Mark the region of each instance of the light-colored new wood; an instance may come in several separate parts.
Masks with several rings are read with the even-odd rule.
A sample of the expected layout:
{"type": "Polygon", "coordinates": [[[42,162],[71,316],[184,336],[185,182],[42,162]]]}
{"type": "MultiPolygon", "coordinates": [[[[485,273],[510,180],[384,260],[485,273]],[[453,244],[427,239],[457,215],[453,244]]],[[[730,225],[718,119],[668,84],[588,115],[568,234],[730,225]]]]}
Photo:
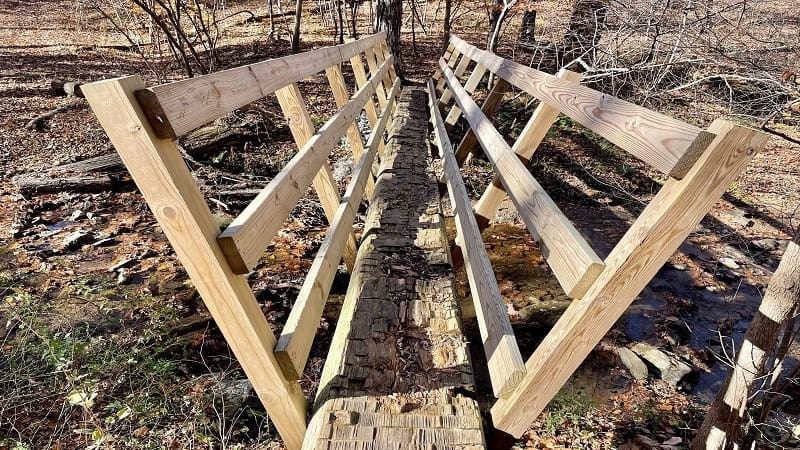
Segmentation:
{"type": "MultiPolygon", "coordinates": [[[[462,55],[461,58],[455,68],[454,73],[460,80],[466,71],[471,61],[468,57],[462,55]]],[[[439,99],[439,104],[446,105],[450,101],[451,95],[449,89],[445,88],[439,99]]]]}
{"type": "MultiPolygon", "coordinates": [[[[502,99],[507,92],[509,87],[509,83],[501,78],[498,78],[481,107],[482,114],[488,118],[493,116],[502,99]]],[[[471,128],[463,137],[456,150],[455,155],[459,165],[462,165],[470,153],[474,151],[478,144],[474,131],[471,128]]]]}
{"type": "MultiPolygon", "coordinates": [[[[388,48],[387,42],[384,40],[378,43],[383,53],[383,57],[384,59],[388,58],[391,52],[388,48]]],[[[389,68],[389,72],[390,78],[392,83],[395,83],[398,77],[394,66],[389,68]]]]}
{"type": "MultiPolygon", "coordinates": [[[[335,65],[326,69],[326,75],[333,93],[334,98],[338,107],[342,107],[348,102],[350,97],[343,74],[339,65],[335,65]]],[[[347,140],[353,153],[353,161],[359,161],[364,153],[364,146],[362,140],[361,133],[356,122],[353,122],[347,130],[347,140]]],[[[367,198],[371,197],[374,187],[374,179],[371,176],[367,177],[364,192],[367,198]]]]}
{"type": "MultiPolygon", "coordinates": [[[[374,77],[378,69],[379,65],[377,61],[375,51],[371,48],[364,50],[365,58],[368,66],[370,75],[374,77]]],[[[380,109],[384,109],[387,103],[387,93],[386,88],[384,85],[384,79],[381,75],[380,81],[377,85],[376,92],[380,109]]]]}
{"type": "MultiPolygon", "coordinates": [[[[464,89],[471,95],[475,94],[475,90],[483,78],[487,71],[486,67],[478,63],[477,62],[475,67],[464,85],[464,89]]],[[[461,116],[461,111],[457,106],[453,106],[445,119],[445,125],[448,130],[452,128],[461,116]]]]}
{"type": "MultiPolygon", "coordinates": [[[[455,49],[454,45],[452,43],[448,43],[448,45],[444,52],[442,56],[443,57],[448,60],[455,49]]],[[[441,70],[437,67],[436,67],[431,77],[438,86],[438,82],[441,78],[441,70]]]]}
{"type": "MultiPolygon", "coordinates": [[[[286,377],[293,380],[299,379],[306,364],[326,301],[348,236],[352,231],[355,216],[364,193],[365,183],[372,177],[371,168],[390,115],[384,114],[370,136],[367,150],[359,160],[342,201],[304,282],[276,345],[275,350],[276,357],[286,377]]],[[[399,92],[400,84],[396,82],[389,97],[388,110],[399,92]]]]}
{"type": "MultiPolygon", "coordinates": [[[[276,91],[276,96],[289,125],[290,130],[299,149],[303,149],[316,132],[313,123],[306,107],[297,83],[293,83],[276,91]]],[[[329,223],[332,223],[340,201],[339,191],[331,171],[329,163],[325,158],[312,182],[314,189],[318,196],[329,223]]],[[[357,251],[355,237],[351,236],[345,249],[344,258],[348,270],[352,270],[355,259],[355,255],[357,251]]],[[[245,273],[251,269],[253,265],[243,266],[237,258],[230,261],[236,273],[245,273]]]]}
{"type": "MultiPolygon", "coordinates": [[[[361,54],[357,54],[350,59],[351,66],[353,70],[357,88],[360,89],[367,83],[368,78],[363,63],[361,54]]],[[[371,126],[374,126],[377,120],[377,109],[376,111],[374,100],[370,99],[366,104],[364,110],[371,126]]]]}
{"type": "Polygon", "coordinates": [[[156,117],[151,118],[151,122],[171,124],[171,136],[164,135],[160,137],[176,137],[212,121],[265,96],[283,87],[319,72],[332,65],[341,63],[375,45],[386,37],[385,32],[380,32],[357,41],[307,52],[269,60],[180,81],[153,87],[149,89],[160,107],[160,119],[156,117]]]}
{"type": "Polygon", "coordinates": [[[383,73],[387,71],[394,57],[390,57],[366,85],[359,90],[353,98],[330,119],[307,142],[286,166],[228,227],[219,237],[218,241],[235,271],[245,273],[255,265],[266,247],[311,183],[312,179],[327,160],[328,153],[336,146],[350,124],[359,114],[379,83],[383,73]]]}
{"type": "Polygon", "coordinates": [[[434,127],[434,131],[442,157],[447,186],[454,209],[456,227],[464,257],[464,262],[486,358],[494,395],[501,398],[511,393],[525,374],[525,366],[516,341],[502,296],[499,289],[474,216],[466,189],[438,107],[433,81],[429,79],[428,86],[430,110],[434,127]]]}
{"type": "Polygon", "coordinates": [[[754,154],[765,145],[769,135],[722,120],[717,120],[708,129],[717,136],[683,180],[669,179],[612,251],[606,260],[607,266],[596,282],[581,300],[573,302],[526,363],[528,373],[512,396],[498,401],[491,410],[494,427],[519,438],[586,357],[725,191],[743,170],[754,154]]]}
{"type": "MultiPolygon", "coordinates": [[[[382,46],[378,43],[373,49],[373,54],[374,54],[377,66],[380,66],[385,60],[384,50],[382,46]]],[[[393,82],[390,75],[391,69],[383,76],[383,85],[387,95],[391,88],[393,82]]],[[[394,68],[392,66],[390,69],[394,68]]]]}
{"type": "MultiPolygon", "coordinates": [[[[526,163],[532,156],[559,115],[559,110],[541,101],[512,147],[513,151],[526,163]]],[[[496,176],[492,183],[487,186],[474,208],[476,216],[483,219],[478,224],[487,224],[494,216],[500,204],[505,199],[506,194],[502,184],[496,176]]],[[[581,74],[563,69],[558,72],[556,76],[577,83],[583,78],[581,74]]]]}
{"type": "Polygon", "coordinates": [[[539,184],[455,78],[442,58],[439,63],[456,102],[463,112],[485,153],[494,165],[496,174],[500,178],[516,208],[531,234],[540,241],[543,254],[565,292],[572,298],[580,298],[594,281],[602,270],[604,264],[539,184]]]}
{"type": "Polygon", "coordinates": [[[456,36],[451,34],[451,42],[460,51],[510,83],[542,101],[551,105],[593,131],[662,172],[676,178],[681,178],[693,164],[713,137],[697,127],[583,86],[577,86],[573,83],[503,58],[470,45],[456,36]]]}
{"type": "Polygon", "coordinates": [[[145,89],[144,83],[136,76],[96,82],[81,87],[93,110],[124,162],[203,300],[236,356],[288,448],[297,450],[301,448],[306,426],[306,402],[298,383],[285,378],[279,368],[273,353],[275,338],[245,278],[232,272],[216,240],[219,228],[195,183],[174,140],[156,138],[134,95],[135,90],[145,89]]]}
{"type": "MultiPolygon", "coordinates": [[[[447,59],[446,57],[447,65],[449,68],[455,67],[457,60],[463,55],[461,51],[454,47],[454,48],[447,59]]],[[[440,68],[439,70],[442,75],[438,81],[436,85],[436,92],[441,93],[446,85],[446,80],[440,68]]]]}

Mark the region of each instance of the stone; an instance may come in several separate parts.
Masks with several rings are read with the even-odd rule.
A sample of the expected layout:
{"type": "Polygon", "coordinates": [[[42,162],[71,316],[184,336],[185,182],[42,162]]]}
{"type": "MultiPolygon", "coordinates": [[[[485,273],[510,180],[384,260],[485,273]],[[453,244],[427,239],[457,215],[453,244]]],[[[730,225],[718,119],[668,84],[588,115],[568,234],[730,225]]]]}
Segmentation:
{"type": "Polygon", "coordinates": [[[70,217],[69,220],[74,222],[77,221],[82,218],[85,217],[85,213],[83,211],[78,209],[73,212],[70,217]]]}
{"type": "Polygon", "coordinates": [[[633,351],[626,347],[618,347],[618,354],[623,364],[636,380],[645,380],[648,375],[648,369],[646,365],[633,351]]]}
{"type": "Polygon", "coordinates": [[[110,267],[109,266],[108,272],[115,272],[121,270],[119,269],[127,268],[131,266],[136,262],[136,258],[124,258],[110,267]]]}
{"type": "Polygon", "coordinates": [[[677,387],[683,378],[688,375],[693,371],[689,365],[675,358],[670,357],[669,355],[651,345],[644,343],[638,343],[632,349],[636,354],[651,365],[656,369],[660,379],[664,380],[672,386],[677,387]]]}
{"type": "Polygon", "coordinates": [[[740,265],[736,263],[736,261],[731,258],[727,257],[724,257],[719,259],[719,263],[728,268],[732,270],[736,270],[740,268],[740,265]]]}
{"type": "Polygon", "coordinates": [[[87,231],[83,230],[78,230],[71,233],[64,239],[63,243],[63,247],[68,250],[73,250],[90,243],[94,240],[93,234],[87,231]]]}
{"type": "Polygon", "coordinates": [[[128,269],[123,269],[125,268],[119,270],[117,280],[117,284],[120,285],[124,285],[130,283],[132,276],[131,278],[130,270],[128,269]]]}
{"type": "Polygon", "coordinates": [[[345,180],[352,172],[354,164],[354,160],[351,158],[344,158],[337,161],[333,164],[332,171],[332,175],[335,181],[340,182],[345,180]]]}
{"type": "Polygon", "coordinates": [[[671,267],[675,270],[680,271],[685,271],[687,268],[688,267],[684,264],[675,264],[671,267]]]}

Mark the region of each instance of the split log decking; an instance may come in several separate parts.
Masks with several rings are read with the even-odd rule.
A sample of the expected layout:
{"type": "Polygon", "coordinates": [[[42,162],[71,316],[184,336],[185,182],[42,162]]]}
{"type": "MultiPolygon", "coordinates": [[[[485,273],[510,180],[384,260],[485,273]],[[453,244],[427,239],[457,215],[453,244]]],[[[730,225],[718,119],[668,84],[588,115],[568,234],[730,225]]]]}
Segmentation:
{"type": "Polygon", "coordinates": [[[135,76],[82,85],[84,94],[164,231],[289,449],[477,449],[486,446],[466,342],[461,330],[453,271],[440,203],[446,185],[455,217],[458,256],[462,255],[496,403],[488,411],[496,443],[521,435],[766,141],[766,134],[719,119],[705,130],[579,85],[580,75],[562,69],[555,77],[479,49],[454,36],[426,89],[401,86],[382,32],[356,41],[150,88],[135,76]],[[668,180],[607,258],[601,260],[525,166],[560,113],[567,115],[662,172],[668,180]],[[179,136],[268,95],[276,95],[297,144],[299,152],[240,215],[221,233],[175,142],[179,136]],[[505,197],[509,196],[566,293],[575,299],[527,362],[523,362],[480,235],[505,197]],[[279,338],[272,333],[246,279],[292,209],[312,185],[331,224],[279,338]],[[339,262],[351,272],[350,283],[309,422],[308,406],[299,384],[339,262]],[[509,146],[490,121],[494,111],[511,88],[524,91],[541,101],[515,144],[509,146]],[[318,130],[313,125],[296,82],[324,70],[339,110],[318,130]],[[496,177],[473,207],[458,168],[479,145],[494,166],[496,177]],[[356,165],[343,195],[332,179],[328,158],[333,148],[346,138],[356,165]],[[481,108],[471,97],[491,72],[497,80],[481,108]],[[455,150],[447,132],[462,116],[470,128],[455,150]],[[363,198],[370,201],[363,234],[357,242],[353,224],[363,198]],[[372,130],[364,144],[353,121],[364,112],[372,130]],[[347,87],[342,69],[351,70],[357,86],[347,87]]]}

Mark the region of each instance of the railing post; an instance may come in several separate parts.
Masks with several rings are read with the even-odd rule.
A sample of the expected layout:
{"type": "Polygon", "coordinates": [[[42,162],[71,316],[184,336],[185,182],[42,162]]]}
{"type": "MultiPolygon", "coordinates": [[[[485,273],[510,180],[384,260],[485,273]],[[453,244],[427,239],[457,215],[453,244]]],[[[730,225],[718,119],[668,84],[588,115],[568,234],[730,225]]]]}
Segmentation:
{"type": "MultiPolygon", "coordinates": [[[[289,124],[290,129],[298,148],[302,148],[315,133],[314,127],[299,90],[297,83],[293,83],[275,92],[282,110],[289,124]]],[[[314,188],[318,195],[329,222],[332,223],[341,200],[337,187],[332,175],[329,163],[325,161],[313,182],[314,188]]],[[[346,245],[343,258],[349,271],[353,268],[357,249],[354,235],[351,234],[346,245]]]]}
{"type": "Polygon", "coordinates": [[[670,178],[607,257],[605,270],[581,299],[573,301],[553,328],[526,363],[527,375],[511,396],[499,400],[491,409],[494,428],[517,437],[521,436],[592,350],[725,191],[769,138],[767,134],[722,120],[716,120],[707,130],[717,136],[682,180],[670,178]]]}
{"type": "MultiPolygon", "coordinates": [[[[510,86],[508,82],[501,78],[497,77],[496,82],[482,105],[481,110],[487,118],[491,118],[503,97],[510,86]]],[[[478,141],[471,127],[463,138],[456,150],[455,154],[458,164],[462,165],[469,154],[473,152],[478,145],[478,141]]]]}
{"type": "MultiPolygon", "coordinates": [[[[373,48],[370,48],[365,50],[364,54],[370,71],[370,75],[374,75],[377,71],[380,63],[378,63],[376,58],[376,54],[373,48]]],[[[381,109],[384,109],[387,103],[387,89],[384,85],[384,80],[380,80],[382,81],[377,85],[376,94],[378,98],[378,102],[381,109]]]]}
{"type": "Polygon", "coordinates": [[[245,278],[233,273],[216,240],[219,228],[188,169],[173,139],[157,138],[133,94],[146,87],[139,77],[134,76],[85,84],[82,89],[94,112],[129,171],[192,281],[233,351],[288,448],[297,450],[301,448],[306,426],[306,402],[298,383],[285,379],[272,352],[276,340],[245,278]]]}

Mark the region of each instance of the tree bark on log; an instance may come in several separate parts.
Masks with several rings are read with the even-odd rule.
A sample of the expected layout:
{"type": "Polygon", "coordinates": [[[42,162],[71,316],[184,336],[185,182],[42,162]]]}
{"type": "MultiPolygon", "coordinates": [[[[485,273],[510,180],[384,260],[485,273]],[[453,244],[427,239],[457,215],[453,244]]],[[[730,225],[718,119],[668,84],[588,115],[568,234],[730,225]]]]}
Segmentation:
{"type": "Polygon", "coordinates": [[[34,177],[27,175],[23,175],[14,178],[13,182],[21,194],[26,195],[65,192],[65,191],[74,192],[94,193],[109,190],[112,186],[112,181],[108,175],[86,175],[56,178],[46,178],[34,177]]]}
{"type": "Polygon", "coordinates": [[[735,448],[741,441],[740,430],[749,405],[748,399],[756,382],[765,375],[768,360],[778,350],[780,330],[791,320],[793,312],[800,302],[800,228],[797,229],[793,240],[789,244],[778,267],[772,277],[758,311],[749,326],[742,344],[736,358],[736,364],[710,408],[708,413],[691,446],[692,450],[735,448]]]}
{"type": "Polygon", "coordinates": [[[394,57],[394,64],[397,75],[402,78],[405,74],[405,70],[402,53],[401,46],[402,8],[402,0],[378,0],[376,19],[378,27],[377,31],[387,30],[387,36],[386,40],[389,49],[394,57]]]}

